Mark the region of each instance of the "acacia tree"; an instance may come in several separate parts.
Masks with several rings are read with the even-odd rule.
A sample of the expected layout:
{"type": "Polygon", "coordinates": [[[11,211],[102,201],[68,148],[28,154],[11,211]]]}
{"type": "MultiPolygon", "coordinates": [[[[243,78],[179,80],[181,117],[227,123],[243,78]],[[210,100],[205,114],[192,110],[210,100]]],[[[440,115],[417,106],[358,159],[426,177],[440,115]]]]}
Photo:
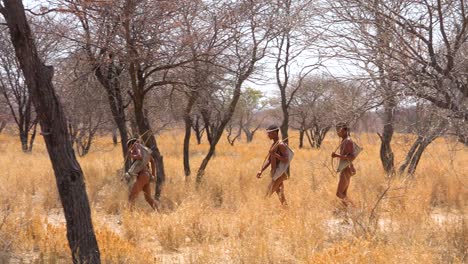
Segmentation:
{"type": "Polygon", "coordinates": [[[95,136],[99,130],[103,128],[107,121],[113,119],[106,113],[110,112],[106,104],[106,95],[103,89],[96,89],[95,87],[100,85],[94,76],[90,74],[80,74],[83,72],[87,73],[90,71],[80,70],[80,65],[73,65],[74,61],[68,58],[60,65],[61,70],[56,75],[56,83],[60,90],[60,94],[64,99],[64,109],[68,117],[68,126],[71,140],[76,152],[80,156],[84,156],[89,153],[95,136]]]}
{"type": "Polygon", "coordinates": [[[394,155],[391,147],[391,143],[394,131],[395,115],[398,100],[397,97],[400,86],[393,82],[390,76],[389,66],[392,62],[387,53],[395,45],[395,41],[389,33],[387,28],[392,27],[392,23],[387,18],[387,16],[378,11],[382,5],[388,4],[388,9],[385,13],[396,12],[401,6],[403,1],[393,1],[377,0],[368,2],[359,0],[350,2],[346,1],[330,1],[329,5],[332,15],[327,18],[332,25],[329,38],[334,44],[338,51],[339,56],[353,60],[356,66],[361,69],[368,76],[370,87],[375,90],[375,95],[381,100],[383,109],[382,119],[383,123],[383,132],[378,134],[381,140],[380,157],[384,169],[387,174],[392,174],[395,172],[394,163],[394,155]],[[372,8],[367,9],[364,5],[372,8]]]}
{"type": "Polygon", "coordinates": [[[254,136],[264,121],[265,117],[261,118],[257,116],[267,105],[267,101],[263,100],[263,93],[259,90],[253,88],[247,87],[242,93],[235,111],[233,116],[228,124],[226,131],[228,135],[227,136],[228,142],[233,146],[236,140],[241,137],[243,131],[245,135],[247,144],[248,143],[252,142],[254,136]]]}
{"type": "Polygon", "coordinates": [[[183,111],[183,116],[185,131],[183,149],[183,162],[185,175],[189,176],[191,173],[189,157],[189,151],[192,127],[194,128],[199,143],[201,139],[201,135],[200,116],[202,116],[204,121],[208,139],[211,142],[213,130],[211,130],[210,115],[211,111],[205,105],[201,105],[200,101],[207,101],[200,98],[201,96],[214,93],[216,89],[216,81],[222,79],[224,71],[218,64],[220,59],[228,48],[232,38],[229,34],[228,21],[230,14],[224,9],[227,3],[221,2],[187,1],[179,1],[179,11],[177,15],[182,24],[183,35],[189,51],[190,63],[186,64],[179,72],[180,79],[184,79],[186,84],[179,87],[179,89],[185,96],[185,105],[183,111]],[[192,120],[192,111],[199,105],[202,110],[200,115],[195,114],[195,120],[192,120]]]}
{"type": "Polygon", "coordinates": [[[124,48],[130,77],[131,95],[136,123],[143,140],[153,151],[153,156],[157,165],[157,177],[155,198],[159,199],[161,192],[161,188],[165,180],[163,157],[158,147],[155,135],[151,128],[144,104],[146,95],[153,89],[171,84],[182,84],[175,75],[175,69],[189,63],[192,59],[188,56],[183,36],[176,33],[180,31],[180,24],[175,15],[178,9],[176,4],[167,2],[164,6],[152,1],[129,1],[124,2],[122,13],[123,18],[121,35],[124,40],[124,48]]]}
{"type": "Polygon", "coordinates": [[[425,149],[438,137],[444,134],[449,128],[449,120],[444,112],[429,103],[419,102],[418,103],[415,110],[415,115],[411,121],[411,125],[409,127],[410,132],[418,136],[409,150],[403,163],[399,168],[398,172],[402,174],[406,172],[408,175],[413,176],[416,170],[418,164],[425,149]]]}
{"type": "Polygon", "coordinates": [[[222,135],[226,126],[233,115],[236,107],[241,95],[241,89],[244,83],[254,72],[259,61],[265,57],[269,43],[272,37],[272,8],[268,3],[261,1],[256,2],[248,1],[241,1],[234,3],[227,3],[226,8],[227,12],[231,13],[230,34],[233,36],[229,51],[222,62],[225,67],[226,73],[225,80],[222,84],[231,86],[231,95],[226,101],[227,108],[222,114],[219,124],[215,128],[215,132],[212,137],[209,150],[202,162],[198,170],[196,179],[197,183],[201,183],[206,167],[213,156],[215,152],[216,146],[222,135]]]}
{"type": "Polygon", "coordinates": [[[384,132],[381,136],[382,140],[381,155],[385,170],[390,173],[394,170],[393,159],[390,149],[390,137],[393,133],[394,113],[398,94],[416,97],[429,101],[440,108],[450,110],[453,116],[465,120],[468,116],[467,104],[468,88],[467,80],[461,69],[466,68],[466,55],[468,18],[466,14],[466,2],[462,0],[440,1],[389,1],[381,0],[371,1],[355,0],[351,1],[335,1],[331,3],[337,23],[336,28],[343,42],[348,43],[347,48],[348,54],[354,54],[353,58],[360,58],[363,64],[373,64],[373,67],[367,67],[384,91],[382,97],[384,104],[384,132]],[[342,31],[348,27],[354,27],[353,31],[342,31]]]}
{"type": "Polygon", "coordinates": [[[255,134],[262,125],[265,117],[262,118],[258,116],[258,113],[265,109],[268,105],[268,101],[264,100],[264,96],[262,92],[256,89],[247,87],[241,96],[239,104],[237,108],[240,113],[239,126],[245,134],[247,143],[252,142],[255,134]]]}
{"type": "Polygon", "coordinates": [[[391,49],[386,49],[385,54],[395,62],[390,65],[391,76],[404,86],[408,95],[418,97],[428,101],[440,108],[450,110],[452,116],[464,120],[468,119],[468,81],[464,70],[467,65],[466,59],[468,43],[468,19],[466,1],[462,0],[456,0],[438,1],[405,1],[403,6],[399,10],[393,11],[386,2],[376,12],[395,26],[384,25],[384,29],[395,39],[397,44],[391,49]],[[414,17],[414,10],[421,10],[421,15],[414,17]]]}
{"type": "Polygon", "coordinates": [[[321,57],[317,54],[311,55],[313,45],[319,38],[321,34],[318,26],[314,24],[314,19],[319,6],[317,2],[310,0],[306,1],[292,0],[282,0],[275,3],[276,12],[275,17],[276,30],[277,34],[273,46],[273,54],[275,62],[275,72],[276,80],[280,93],[280,98],[281,108],[283,115],[283,120],[280,127],[282,136],[286,143],[287,143],[290,116],[289,112],[290,106],[298,90],[302,87],[301,82],[308,74],[319,67],[321,63],[321,57]],[[299,81],[292,86],[290,85],[291,73],[292,68],[298,68],[298,74],[296,74],[299,81]],[[307,61],[306,65],[300,62],[307,61]]]}
{"type": "MultiPolygon", "coordinates": [[[[18,60],[15,56],[13,47],[7,36],[7,32],[3,30],[0,34],[0,91],[4,98],[13,119],[19,131],[19,136],[23,152],[31,152],[36,134],[37,120],[32,103],[32,100],[29,94],[18,60]]],[[[3,129],[7,122],[2,122],[2,129],[3,129]]]]}
{"type": "Polygon", "coordinates": [[[53,67],[45,65],[39,56],[31,30],[25,14],[24,7],[20,0],[4,0],[0,4],[0,12],[3,16],[9,29],[10,37],[31,97],[36,110],[44,139],[54,170],[59,195],[63,206],[67,230],[67,236],[74,263],[100,263],[100,254],[93,228],[90,209],[82,170],[74,154],[69,137],[66,124],[66,118],[59,100],[55,92],[52,81],[53,75],[53,67]]]}
{"type": "Polygon", "coordinates": [[[122,53],[118,34],[117,33],[119,27],[121,27],[121,2],[116,2],[83,1],[60,0],[56,7],[51,6],[49,12],[54,11],[73,15],[62,19],[60,29],[52,33],[74,43],[74,52],[69,59],[75,62],[80,68],[80,76],[85,76],[91,72],[95,75],[107,97],[107,104],[109,105],[115,125],[119,132],[122,152],[125,168],[128,169],[130,163],[126,156],[128,151],[126,143],[128,139],[128,132],[126,124],[127,119],[125,110],[128,105],[125,96],[126,91],[125,86],[126,77],[125,64],[125,57],[122,53]],[[75,25],[77,21],[82,28],[69,27],[75,25]]]}

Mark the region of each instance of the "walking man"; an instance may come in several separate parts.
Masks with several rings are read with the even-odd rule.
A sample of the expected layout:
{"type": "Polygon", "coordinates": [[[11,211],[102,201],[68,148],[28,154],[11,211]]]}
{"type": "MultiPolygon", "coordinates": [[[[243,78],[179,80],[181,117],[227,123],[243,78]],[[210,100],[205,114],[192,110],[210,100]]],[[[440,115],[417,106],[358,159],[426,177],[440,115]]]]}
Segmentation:
{"type": "Polygon", "coordinates": [[[261,170],[257,174],[257,178],[261,178],[262,173],[271,165],[271,172],[270,170],[271,180],[272,180],[268,187],[266,196],[269,197],[274,193],[277,194],[282,205],[287,206],[287,203],[284,192],[284,181],[287,180],[288,176],[286,171],[289,166],[293,153],[285,143],[279,140],[279,127],[275,125],[272,125],[267,128],[267,134],[269,139],[273,141],[272,145],[269,150],[268,159],[263,165],[261,170]]]}
{"type": "Polygon", "coordinates": [[[155,210],[159,211],[157,205],[156,201],[152,198],[151,194],[150,179],[154,177],[156,168],[154,159],[151,155],[151,151],[140,143],[136,138],[131,138],[127,143],[129,150],[129,155],[132,161],[132,166],[126,174],[126,180],[129,181],[134,176],[136,176],[136,181],[131,189],[129,196],[130,208],[134,209],[135,200],[140,192],[143,191],[145,199],[150,206],[155,210]],[[151,166],[151,175],[148,168],[148,167],[149,163],[151,166]]]}

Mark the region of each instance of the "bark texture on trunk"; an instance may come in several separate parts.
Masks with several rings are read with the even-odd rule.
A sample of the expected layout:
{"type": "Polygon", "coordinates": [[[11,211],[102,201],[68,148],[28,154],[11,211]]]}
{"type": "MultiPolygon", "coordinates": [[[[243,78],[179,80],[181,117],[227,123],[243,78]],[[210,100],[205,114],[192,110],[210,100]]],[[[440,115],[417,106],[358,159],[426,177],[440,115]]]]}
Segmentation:
{"type": "Polygon", "coordinates": [[[383,123],[384,121],[383,131],[382,135],[378,134],[381,140],[380,155],[381,162],[385,171],[387,175],[391,175],[395,173],[394,162],[394,155],[391,147],[391,143],[394,132],[394,127],[395,111],[396,105],[395,100],[392,96],[386,99],[384,106],[384,110],[383,123]]]}
{"type": "Polygon", "coordinates": [[[51,160],[55,175],[58,190],[63,207],[66,221],[67,236],[74,263],[100,263],[100,254],[93,228],[91,217],[91,212],[85,186],[82,170],[74,154],[68,133],[66,119],[62,107],[52,85],[53,68],[44,65],[39,57],[30,28],[27,21],[22,2],[17,0],[4,0],[5,7],[0,10],[6,20],[15,50],[37,113],[48,152],[51,160]]]}
{"type": "Polygon", "coordinates": [[[196,92],[192,92],[189,97],[184,113],[185,135],[184,133],[183,155],[183,160],[184,172],[186,177],[190,176],[191,172],[189,154],[191,135],[192,125],[191,112],[194,105],[196,101],[196,99],[198,95],[196,92]]]}
{"type": "Polygon", "coordinates": [[[305,130],[302,128],[300,128],[299,133],[299,149],[302,149],[303,147],[304,138],[305,130]]]}

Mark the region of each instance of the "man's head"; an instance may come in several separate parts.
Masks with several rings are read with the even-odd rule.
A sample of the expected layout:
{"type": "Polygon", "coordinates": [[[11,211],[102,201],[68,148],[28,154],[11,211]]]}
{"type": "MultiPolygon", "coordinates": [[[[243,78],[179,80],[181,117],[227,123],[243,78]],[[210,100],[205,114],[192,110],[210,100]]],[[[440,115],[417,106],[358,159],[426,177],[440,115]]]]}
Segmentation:
{"type": "Polygon", "coordinates": [[[266,131],[269,138],[269,139],[273,139],[278,138],[279,128],[277,125],[270,125],[267,129],[266,131]]]}
{"type": "Polygon", "coordinates": [[[344,137],[348,136],[349,132],[349,127],[347,123],[344,122],[340,122],[336,124],[336,131],[338,136],[340,137],[344,137]]]}
{"type": "Polygon", "coordinates": [[[136,138],[130,138],[127,142],[127,147],[130,148],[137,142],[138,142],[138,139],[136,138]]]}

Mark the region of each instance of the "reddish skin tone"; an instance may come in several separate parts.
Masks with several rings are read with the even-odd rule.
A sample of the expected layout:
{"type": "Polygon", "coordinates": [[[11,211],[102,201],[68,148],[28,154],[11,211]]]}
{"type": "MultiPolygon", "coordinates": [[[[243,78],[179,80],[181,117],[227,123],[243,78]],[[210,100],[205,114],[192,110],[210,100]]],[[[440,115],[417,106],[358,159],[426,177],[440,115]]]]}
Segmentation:
{"type": "MultiPolygon", "coordinates": [[[[155,210],[159,211],[156,201],[151,197],[150,177],[149,170],[145,169],[140,171],[137,177],[136,181],[132,187],[130,192],[129,197],[130,208],[133,210],[135,203],[136,198],[141,191],[143,191],[145,199],[150,206],[155,210]]],[[[133,160],[141,160],[143,157],[141,148],[140,143],[136,142],[129,147],[130,151],[130,158],[133,160]]],[[[156,168],[154,159],[150,156],[150,161],[152,174],[150,175],[155,175],[156,168]]]]}
{"type": "MultiPolygon", "coordinates": [[[[278,130],[276,131],[268,132],[268,138],[274,141],[270,148],[268,161],[257,174],[257,178],[260,179],[263,172],[265,170],[271,165],[271,173],[274,173],[276,171],[277,165],[280,161],[285,162],[289,161],[287,149],[285,145],[281,141],[274,149],[273,147],[279,140],[278,134],[278,130]]],[[[266,196],[270,196],[276,192],[281,203],[283,205],[287,206],[287,203],[284,192],[284,185],[283,181],[287,179],[287,175],[284,174],[274,181],[270,182],[266,196]]]]}
{"type": "MultiPolygon", "coordinates": [[[[336,196],[341,199],[342,202],[346,209],[350,205],[354,205],[352,201],[348,198],[347,193],[348,188],[350,184],[351,176],[355,174],[355,170],[352,164],[340,172],[340,178],[337,189],[336,196]]],[[[340,151],[340,154],[337,154],[334,152],[331,154],[332,158],[338,158],[344,160],[352,161],[355,157],[351,154],[354,152],[352,140],[347,139],[348,135],[347,129],[343,128],[337,128],[336,130],[337,134],[342,140],[340,151]]]]}

